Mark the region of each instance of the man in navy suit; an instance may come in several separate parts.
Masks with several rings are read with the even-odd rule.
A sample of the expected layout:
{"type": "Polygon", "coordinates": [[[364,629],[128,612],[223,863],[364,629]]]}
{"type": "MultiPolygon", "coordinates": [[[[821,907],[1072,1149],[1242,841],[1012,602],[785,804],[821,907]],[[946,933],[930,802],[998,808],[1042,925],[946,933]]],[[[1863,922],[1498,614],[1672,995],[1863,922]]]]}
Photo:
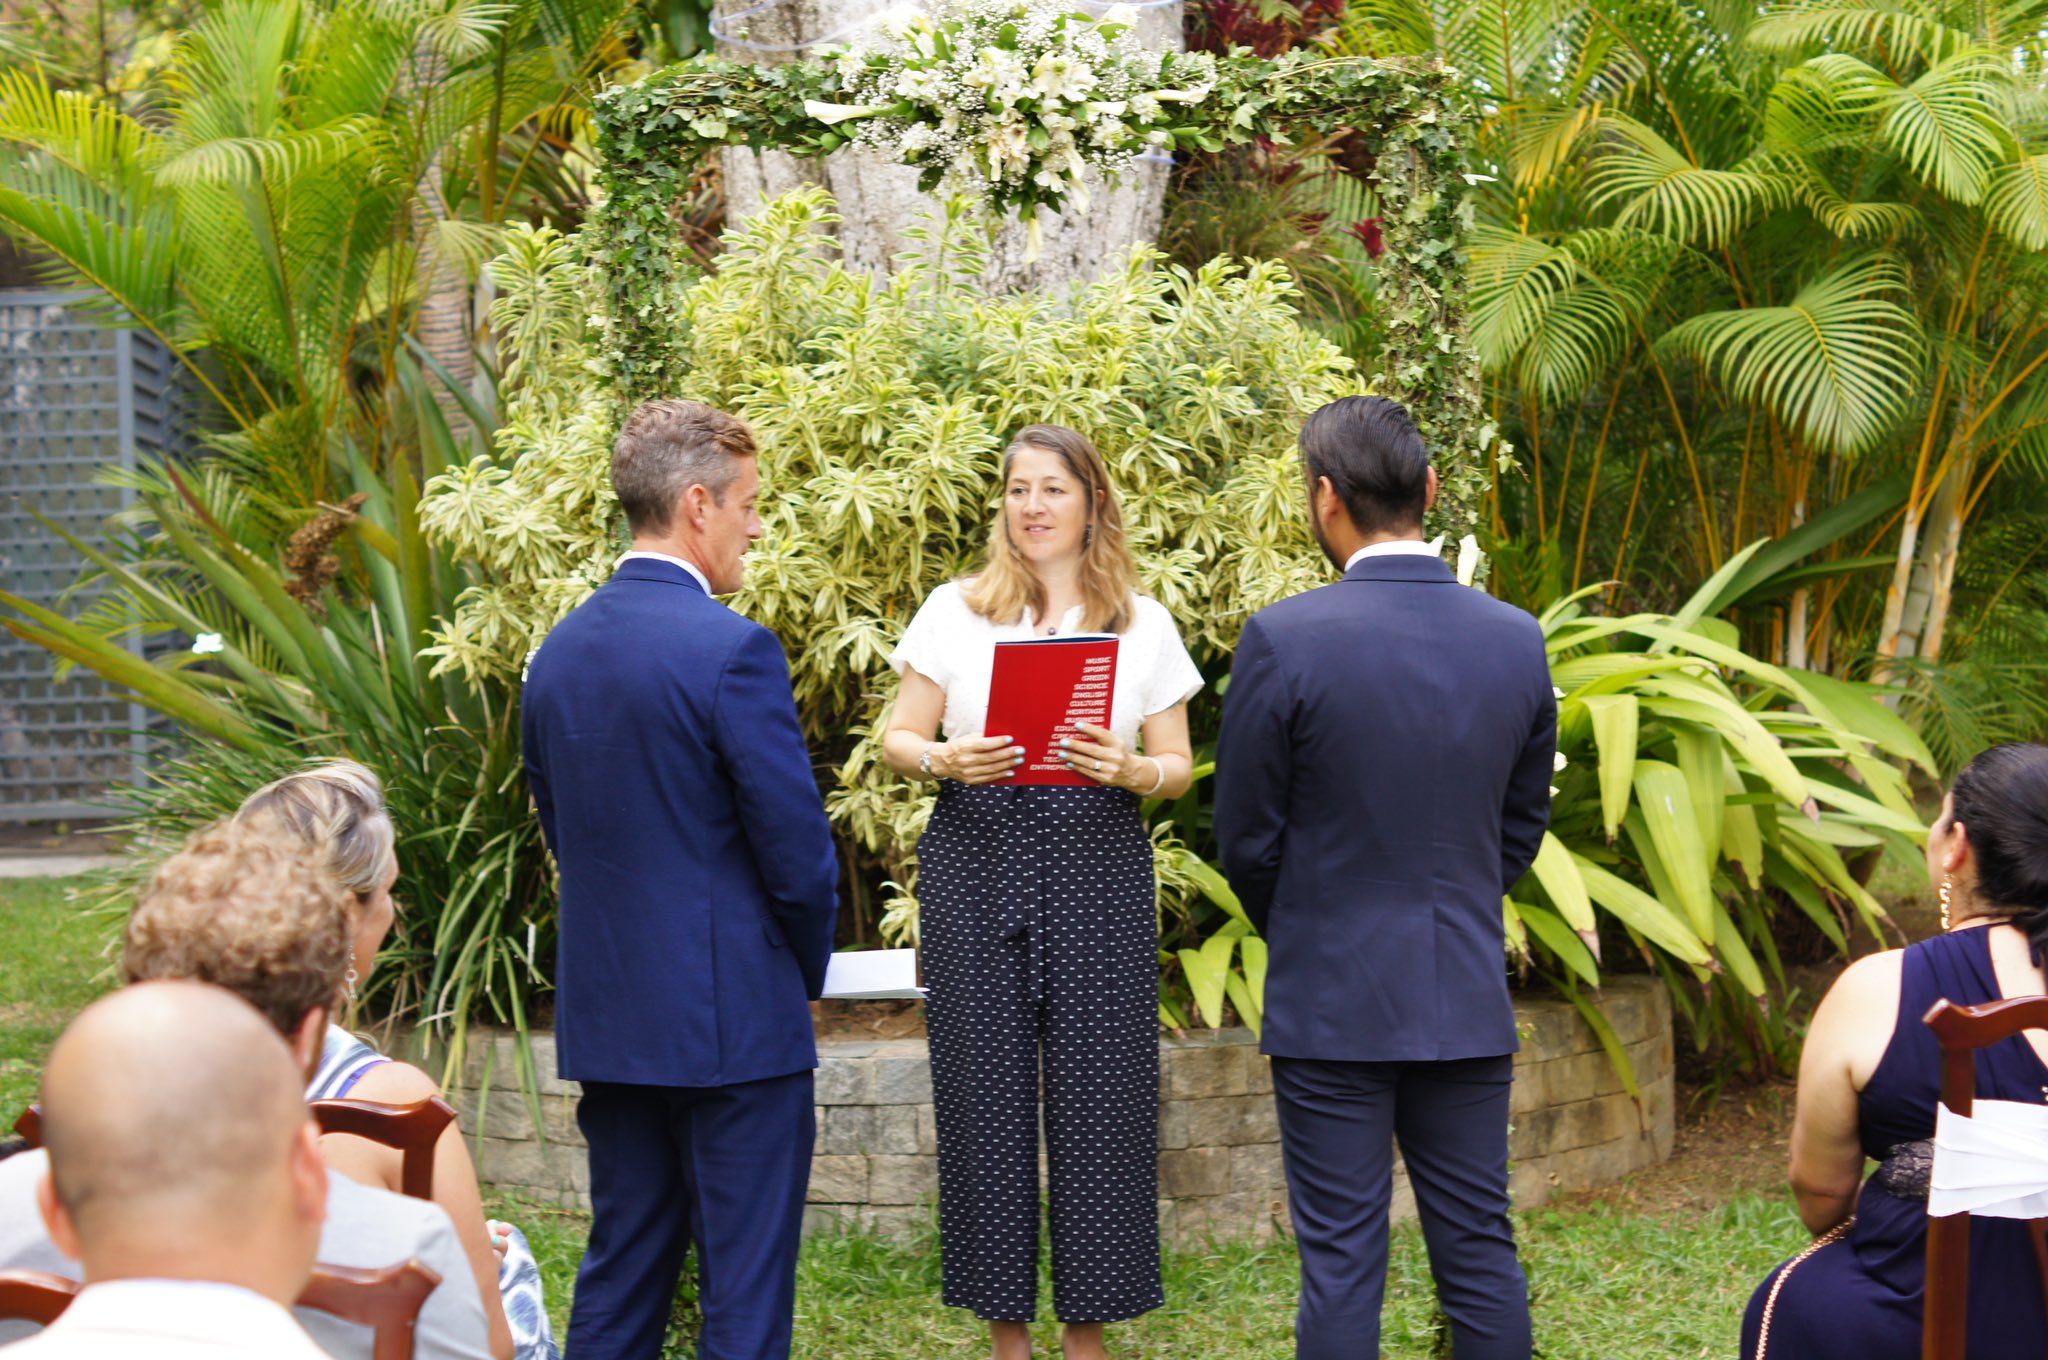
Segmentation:
{"type": "Polygon", "coordinates": [[[1296,1336],[1300,1360],[1351,1360],[1379,1355],[1394,1139],[1402,1149],[1457,1360],[1528,1360],[1532,1350],[1526,1287],[1508,1222],[1508,1114],[1516,1031],[1504,966],[1502,895],[1532,864],[1547,825],[1557,715],[1540,627],[1528,614],[1461,585],[1422,539],[1423,515],[1437,488],[1421,438],[1401,405],[1358,396],[1319,409],[1300,434],[1315,535],[1343,580],[1272,605],[1249,620],[1238,646],[1218,749],[1214,825],[1230,882],[1271,949],[1261,1050],[1270,1056],[1303,1281],[1296,1336]]]}
{"type": "Polygon", "coordinates": [[[555,627],[531,661],[523,699],[524,761],[547,841],[561,869],[557,1026],[560,1077],[583,1083],[577,1119],[589,1146],[593,1224],[566,1343],[578,1360],[657,1360],[687,1249],[697,1249],[702,1360],[768,1360],[790,1353],[796,1259],[814,1135],[813,1074],[817,1059],[807,1000],[820,994],[836,921],[836,855],[794,703],[786,657],[775,635],[712,598],[741,586],[743,553],[764,532],[755,507],[760,485],[752,433],[741,420],[697,403],[664,399],[641,404],[617,436],[612,474],[634,541],[611,580],[555,627]]]}

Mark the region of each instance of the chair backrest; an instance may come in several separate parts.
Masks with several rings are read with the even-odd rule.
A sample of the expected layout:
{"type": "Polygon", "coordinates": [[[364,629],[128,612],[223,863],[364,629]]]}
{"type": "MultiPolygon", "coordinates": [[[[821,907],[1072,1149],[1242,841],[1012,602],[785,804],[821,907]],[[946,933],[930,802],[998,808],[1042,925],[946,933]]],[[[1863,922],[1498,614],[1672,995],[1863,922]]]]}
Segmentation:
{"type": "Polygon", "coordinates": [[[439,1274],[415,1258],[392,1266],[374,1270],[326,1266],[318,1268],[297,1301],[301,1305],[374,1329],[372,1360],[412,1360],[415,1348],[417,1317],[424,1302],[441,1281],[439,1274]]]}
{"type": "Polygon", "coordinates": [[[0,1320],[21,1320],[47,1326],[62,1313],[82,1286],[77,1282],[61,1276],[33,1270],[0,1270],[0,1320]]]}
{"type": "MultiPolygon", "coordinates": [[[[1923,1017],[1942,1047],[1941,1103],[1957,1115],[1970,1115],[1974,1107],[1977,1051],[2031,1029],[2048,1030],[2048,997],[2022,997],[1964,1007],[1944,999],[1936,1002],[1923,1017]]],[[[1959,1213],[1928,1220],[1927,1272],[1923,1326],[1923,1360],[1966,1360],[1970,1214],[1959,1213]]],[[[2029,1224],[2035,1258],[2042,1280],[2044,1299],[2048,1299],[2048,1220],[2034,1219],[2029,1224]]]]}
{"type": "Polygon", "coordinates": [[[323,1133],[359,1136],[402,1152],[401,1185],[404,1195],[431,1201],[435,1152],[442,1133],[457,1116],[451,1104],[437,1095],[404,1105],[345,1099],[312,1101],[310,1108],[323,1133]]]}
{"type": "MultiPolygon", "coordinates": [[[[456,1119],[456,1111],[438,1094],[404,1105],[345,1099],[315,1101],[309,1106],[323,1133],[358,1136],[402,1152],[401,1185],[404,1195],[431,1201],[435,1150],[442,1132],[456,1119]]],[[[14,1122],[14,1131],[32,1147],[42,1146],[40,1105],[30,1104],[14,1122]]]]}
{"type": "MultiPolygon", "coordinates": [[[[377,1270],[319,1266],[297,1300],[299,1306],[315,1309],[374,1330],[372,1360],[413,1360],[418,1312],[442,1278],[416,1258],[377,1270]]],[[[47,1327],[61,1315],[83,1286],[69,1279],[35,1270],[0,1271],[0,1320],[25,1320],[47,1327]]]]}

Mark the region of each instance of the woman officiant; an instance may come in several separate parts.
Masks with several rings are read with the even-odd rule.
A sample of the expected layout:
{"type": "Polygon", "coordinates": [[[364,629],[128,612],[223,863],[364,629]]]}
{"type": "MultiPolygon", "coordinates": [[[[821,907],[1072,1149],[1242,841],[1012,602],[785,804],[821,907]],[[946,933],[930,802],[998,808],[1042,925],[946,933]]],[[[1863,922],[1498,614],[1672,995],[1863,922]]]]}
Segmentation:
{"type": "Polygon", "coordinates": [[[1136,591],[1136,572],[1102,456],[1083,435],[1060,426],[1032,425],[1017,435],[1002,458],[1002,503],[983,570],[931,593],[890,658],[902,681],[884,744],[887,762],[906,777],[939,780],[938,802],[919,846],[922,955],[937,1119],[944,1303],[969,1308],[989,1323],[994,1360],[1028,1357],[1037,1294],[1040,1094],[1042,1073],[1055,1307],[1068,1360],[1102,1357],[1102,1324],[1137,1317],[1163,1303],[1157,1229],[1157,924],[1151,843],[1140,810],[1143,799],[1179,797],[1192,778],[1186,703],[1203,683],[1164,607],[1136,591]],[[984,732],[996,642],[1082,633],[1114,633],[1119,640],[1108,728],[1087,726],[1063,747],[1062,760],[1089,781],[1084,787],[1013,784],[1025,754],[1008,733],[984,732]]]}

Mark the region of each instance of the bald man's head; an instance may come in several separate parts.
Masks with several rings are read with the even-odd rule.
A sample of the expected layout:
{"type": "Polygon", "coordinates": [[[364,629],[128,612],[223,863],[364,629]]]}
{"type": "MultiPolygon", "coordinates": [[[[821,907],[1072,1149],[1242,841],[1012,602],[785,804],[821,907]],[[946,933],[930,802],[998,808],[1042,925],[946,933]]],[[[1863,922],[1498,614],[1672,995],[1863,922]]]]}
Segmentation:
{"type": "MultiPolygon", "coordinates": [[[[55,1196],[91,1267],[95,1245],[161,1242],[191,1245],[289,1231],[304,1215],[305,1148],[314,1148],[300,1073],[282,1037],[260,1012],[231,992],[199,982],[169,981],[133,985],[91,1005],[75,1019],[53,1050],[43,1081],[43,1126],[55,1196]]],[[[312,1208],[315,1239],[320,1206],[312,1208]]]]}

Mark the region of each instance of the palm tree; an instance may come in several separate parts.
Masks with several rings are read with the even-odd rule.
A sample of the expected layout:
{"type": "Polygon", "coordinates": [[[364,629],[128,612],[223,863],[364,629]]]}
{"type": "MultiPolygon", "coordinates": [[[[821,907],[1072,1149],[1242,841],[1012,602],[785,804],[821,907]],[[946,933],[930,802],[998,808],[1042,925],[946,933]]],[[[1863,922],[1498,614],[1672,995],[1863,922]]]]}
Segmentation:
{"type": "Polygon", "coordinates": [[[468,290],[503,221],[561,217],[582,198],[572,146],[596,83],[627,55],[624,25],[633,15],[613,0],[385,0],[224,0],[183,36],[168,75],[170,97],[160,115],[140,118],[21,70],[0,75],[0,230],[49,254],[60,281],[99,290],[115,320],[152,331],[176,352],[230,427],[216,445],[252,474],[245,487],[280,531],[311,514],[345,479],[350,449],[379,468],[417,439],[391,389],[398,354],[416,342],[457,378],[474,371],[468,290]],[[464,321],[438,326],[450,297],[464,321]]]}
{"type": "MultiPolygon", "coordinates": [[[[1781,534],[1894,473],[1904,473],[1890,593],[1881,617],[1859,630],[1882,657],[1938,656],[1964,528],[2000,472],[2042,468],[2048,338],[2048,126],[2040,77],[2048,2],[2022,0],[1997,10],[1951,1],[1797,0],[1767,9],[1643,0],[1364,0],[1351,6],[1340,42],[1379,53],[1441,52],[1467,76],[1484,113],[1479,154],[1500,176],[1481,202],[1473,265],[1475,336],[1493,378],[1495,401],[1520,437],[1529,482],[1503,486],[1502,515],[1517,518],[1560,587],[1606,573],[1594,510],[1613,542],[1612,574],[1660,554],[1672,580],[1697,580],[1758,534],[1781,534]]],[[[1851,577],[1840,576],[1770,617],[1779,656],[1825,663],[1851,577]]]]}

